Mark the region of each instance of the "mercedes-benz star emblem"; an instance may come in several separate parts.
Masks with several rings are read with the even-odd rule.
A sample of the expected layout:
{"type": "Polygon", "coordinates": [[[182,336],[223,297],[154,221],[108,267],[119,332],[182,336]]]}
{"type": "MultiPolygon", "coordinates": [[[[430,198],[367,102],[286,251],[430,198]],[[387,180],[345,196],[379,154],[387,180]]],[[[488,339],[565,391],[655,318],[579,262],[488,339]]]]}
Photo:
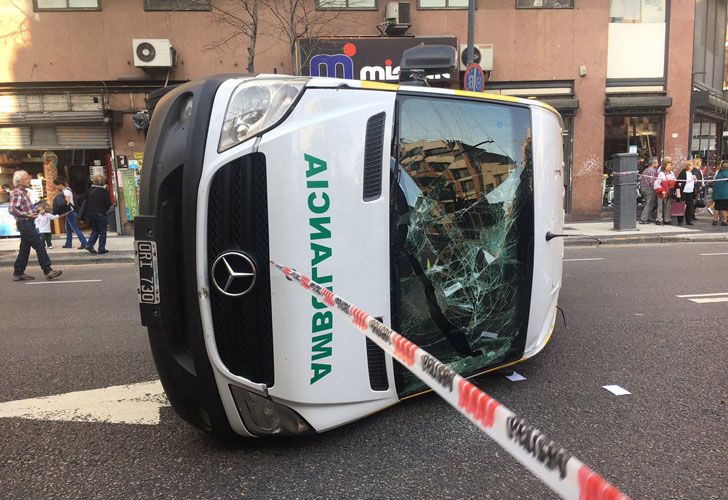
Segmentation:
{"type": "Polygon", "coordinates": [[[216,288],[225,295],[232,297],[238,297],[246,294],[250,292],[255,284],[256,280],[256,267],[252,259],[243,253],[238,251],[228,251],[219,255],[212,264],[212,280],[216,288]]]}

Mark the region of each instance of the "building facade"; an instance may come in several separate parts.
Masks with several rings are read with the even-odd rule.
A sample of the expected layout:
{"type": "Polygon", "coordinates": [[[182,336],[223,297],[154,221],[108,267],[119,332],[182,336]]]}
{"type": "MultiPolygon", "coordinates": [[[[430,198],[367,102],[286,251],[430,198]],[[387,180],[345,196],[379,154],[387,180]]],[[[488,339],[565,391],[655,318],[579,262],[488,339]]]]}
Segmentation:
{"type": "MultiPolygon", "coordinates": [[[[460,52],[467,39],[467,0],[413,0],[392,4],[383,0],[308,0],[302,4],[285,0],[8,0],[0,5],[0,183],[7,184],[14,169],[22,167],[34,174],[46,196],[53,195],[52,176],[66,175],[75,190],[84,190],[91,168],[105,169],[120,207],[115,229],[129,234],[135,210],[135,189],[145,144],[143,111],[150,93],[165,86],[217,73],[297,73],[395,81],[402,50],[421,41],[454,45],[460,52]],[[251,24],[251,12],[257,13],[257,22],[251,24]]],[[[481,51],[488,92],[545,100],[562,112],[567,176],[565,208],[572,219],[600,218],[611,205],[611,155],[636,150],[642,163],[667,156],[678,162],[692,156],[714,165],[727,155],[723,137],[728,111],[724,90],[727,0],[477,0],[475,42],[481,51]]],[[[451,85],[460,85],[463,65],[458,75],[451,75],[451,85]]]]}

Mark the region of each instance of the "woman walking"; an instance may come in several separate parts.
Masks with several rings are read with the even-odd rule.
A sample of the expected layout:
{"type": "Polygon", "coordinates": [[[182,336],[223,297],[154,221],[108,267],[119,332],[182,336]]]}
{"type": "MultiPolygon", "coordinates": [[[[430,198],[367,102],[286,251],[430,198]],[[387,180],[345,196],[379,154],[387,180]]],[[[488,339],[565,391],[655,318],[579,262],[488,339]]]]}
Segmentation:
{"type": "Polygon", "coordinates": [[[684,217],[686,225],[693,225],[694,213],[694,196],[696,188],[697,178],[693,171],[693,166],[691,160],[686,160],[683,164],[683,168],[677,177],[676,188],[676,199],[680,202],[685,202],[684,216],[679,216],[678,217],[678,224],[682,225],[684,217]]]}
{"type": "Polygon", "coordinates": [[[670,193],[673,189],[675,185],[675,177],[672,171],[672,161],[665,161],[663,167],[654,183],[654,187],[657,197],[657,206],[656,225],[670,224],[671,218],[671,202],[670,193]]]}
{"type": "Polygon", "coordinates": [[[106,243],[108,223],[107,212],[111,205],[109,193],[105,187],[106,179],[105,175],[95,175],[91,177],[92,185],[87,192],[81,195],[80,199],[86,199],[86,213],[92,230],[88,241],[86,245],[86,250],[93,254],[103,254],[108,253],[105,247],[106,243]],[[97,251],[93,248],[98,238],[99,245],[97,251]]]}
{"type": "Polygon", "coordinates": [[[717,225],[720,218],[722,226],[728,226],[728,161],[723,161],[720,166],[714,177],[714,182],[712,183],[713,191],[713,198],[715,205],[712,224],[717,225]]]}
{"type": "Polygon", "coordinates": [[[57,186],[61,188],[66,202],[70,210],[65,213],[65,220],[66,242],[63,248],[72,248],[73,233],[77,234],[80,244],[79,249],[84,249],[87,243],[87,241],[83,233],[78,226],[77,221],[77,210],[75,196],[64,177],[57,177],[53,182],[57,186]]]}

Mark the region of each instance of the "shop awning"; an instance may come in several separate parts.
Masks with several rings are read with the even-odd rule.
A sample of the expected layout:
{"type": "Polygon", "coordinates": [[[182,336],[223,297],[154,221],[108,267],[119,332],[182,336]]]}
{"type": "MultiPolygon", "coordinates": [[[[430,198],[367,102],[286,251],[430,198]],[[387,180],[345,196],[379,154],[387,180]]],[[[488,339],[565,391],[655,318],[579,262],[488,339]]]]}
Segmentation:
{"type": "Polygon", "coordinates": [[[0,125],[22,125],[26,124],[61,123],[105,123],[105,113],[101,110],[95,110],[91,111],[27,112],[0,112],[0,125]]]}
{"type": "Polygon", "coordinates": [[[111,149],[111,135],[109,126],[93,124],[55,125],[46,125],[14,126],[0,126],[0,150],[35,150],[58,149],[70,150],[77,149],[111,149]]]}
{"type": "Polygon", "coordinates": [[[605,111],[610,112],[651,109],[661,112],[665,112],[667,108],[672,106],[672,98],[668,96],[658,95],[635,95],[633,96],[623,96],[607,97],[605,101],[605,111]]]}
{"type": "Polygon", "coordinates": [[[694,89],[692,93],[692,104],[694,109],[698,112],[719,120],[724,120],[728,119],[728,101],[722,97],[703,89],[694,89]]]}
{"type": "Polygon", "coordinates": [[[557,97],[555,98],[541,98],[540,100],[553,107],[562,114],[574,114],[579,108],[579,99],[574,97],[573,98],[567,97],[557,97]]]}

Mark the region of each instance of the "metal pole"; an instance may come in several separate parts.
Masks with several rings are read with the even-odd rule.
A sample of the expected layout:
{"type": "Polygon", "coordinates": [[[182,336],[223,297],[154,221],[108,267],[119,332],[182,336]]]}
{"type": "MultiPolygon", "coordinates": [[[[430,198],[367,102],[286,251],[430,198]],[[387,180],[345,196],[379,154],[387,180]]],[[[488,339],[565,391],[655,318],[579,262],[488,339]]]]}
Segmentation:
{"type": "Polygon", "coordinates": [[[117,236],[122,236],[121,220],[119,210],[119,187],[117,182],[118,178],[117,171],[117,164],[115,152],[112,148],[111,153],[111,157],[112,173],[113,179],[109,180],[114,189],[114,197],[115,201],[114,216],[115,219],[117,236]]]}
{"type": "Polygon", "coordinates": [[[473,63],[474,55],[474,31],[475,9],[475,4],[476,0],[469,0],[468,11],[468,40],[467,53],[466,60],[468,65],[473,63]]]}

